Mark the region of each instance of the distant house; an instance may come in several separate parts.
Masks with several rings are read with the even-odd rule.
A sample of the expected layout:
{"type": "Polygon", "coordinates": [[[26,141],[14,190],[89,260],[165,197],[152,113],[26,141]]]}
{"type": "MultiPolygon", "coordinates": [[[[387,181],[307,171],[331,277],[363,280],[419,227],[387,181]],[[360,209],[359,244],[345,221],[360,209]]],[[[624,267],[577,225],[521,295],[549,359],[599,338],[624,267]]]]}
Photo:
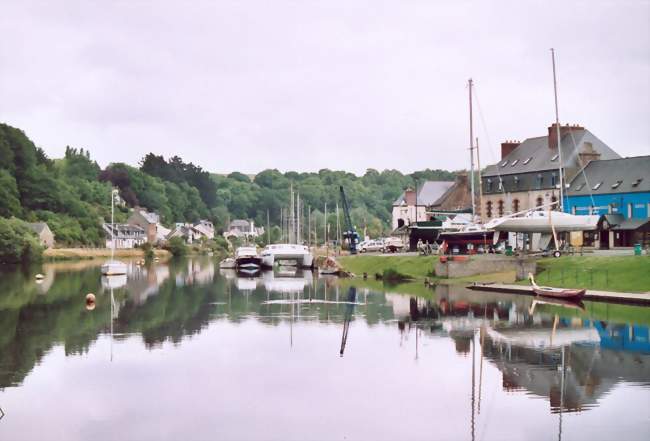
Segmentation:
{"type": "Polygon", "coordinates": [[[419,187],[417,193],[413,188],[408,188],[393,202],[392,211],[392,227],[395,229],[418,222],[432,221],[434,217],[444,214],[466,212],[471,209],[471,195],[467,175],[459,174],[454,181],[426,181],[419,187]]]}
{"type": "Polygon", "coordinates": [[[236,219],[230,222],[227,231],[224,232],[223,235],[226,239],[233,238],[255,238],[259,236],[264,234],[264,227],[255,227],[253,220],[236,219]]]}
{"type": "Polygon", "coordinates": [[[584,231],[581,245],[607,248],[633,246],[636,242],[650,246],[650,156],[642,156],[607,160],[593,161],[586,165],[575,177],[567,188],[566,195],[565,211],[580,215],[591,214],[599,214],[603,216],[600,220],[597,231],[584,231]]]}
{"type": "Polygon", "coordinates": [[[201,232],[203,235],[209,239],[214,239],[214,227],[212,223],[208,220],[200,220],[200,221],[194,224],[194,228],[201,232]]]}
{"type": "Polygon", "coordinates": [[[392,217],[392,223],[393,229],[392,236],[401,238],[405,245],[411,250],[415,250],[418,240],[431,243],[435,240],[444,220],[462,213],[471,212],[471,192],[468,176],[464,174],[459,174],[454,181],[426,181],[419,187],[417,192],[411,188],[407,188],[393,204],[392,217]]]}
{"type": "Polygon", "coordinates": [[[54,245],[54,235],[47,224],[48,223],[42,222],[38,222],[36,223],[29,223],[28,225],[30,229],[34,231],[37,235],[41,244],[42,245],[47,248],[52,248],[54,245]]]}
{"type": "Polygon", "coordinates": [[[164,243],[167,239],[168,235],[170,234],[172,230],[163,226],[162,224],[158,223],[156,227],[156,243],[164,243]]]}
{"type": "Polygon", "coordinates": [[[483,206],[479,209],[483,222],[493,218],[542,206],[559,201],[560,194],[559,169],[561,159],[565,181],[565,186],[573,179],[582,167],[595,160],[618,159],[619,155],[588,130],[578,125],[570,125],[560,126],[560,143],[557,138],[557,126],[553,123],[549,128],[546,136],[529,138],[522,142],[514,141],[507,141],[501,144],[501,159],[498,163],[488,166],[482,174],[483,206]]]}
{"type": "Polygon", "coordinates": [[[150,243],[155,243],[157,240],[157,227],[160,221],[160,217],[156,213],[150,212],[140,208],[135,208],[126,222],[130,225],[136,225],[144,229],[146,237],[146,241],[150,243]]]}
{"type": "Polygon", "coordinates": [[[116,224],[104,223],[102,226],[106,234],[106,248],[113,248],[113,240],[115,240],[115,249],[130,249],[143,244],[147,241],[145,230],[141,227],[136,225],[122,224],[116,224]]]}
{"type": "MultiPolygon", "coordinates": [[[[167,240],[176,237],[180,237],[184,239],[186,243],[191,244],[204,238],[209,239],[208,235],[203,231],[194,225],[190,223],[176,223],[175,226],[167,236],[167,240]]],[[[214,237],[214,233],[212,233],[212,238],[214,237]]]]}

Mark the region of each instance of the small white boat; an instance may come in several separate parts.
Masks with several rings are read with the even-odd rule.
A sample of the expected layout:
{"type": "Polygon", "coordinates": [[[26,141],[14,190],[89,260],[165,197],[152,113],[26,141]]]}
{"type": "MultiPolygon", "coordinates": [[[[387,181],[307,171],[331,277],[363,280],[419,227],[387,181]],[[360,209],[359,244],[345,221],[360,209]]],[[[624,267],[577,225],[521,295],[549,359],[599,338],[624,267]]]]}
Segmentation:
{"type": "Polygon", "coordinates": [[[117,189],[112,189],[111,194],[111,260],[108,261],[101,266],[101,274],[105,276],[119,275],[123,275],[127,274],[127,265],[122,262],[114,260],[115,247],[114,226],[114,206],[115,198],[119,193],[117,189]]]}
{"type": "Polygon", "coordinates": [[[236,267],[236,261],[233,257],[228,257],[220,262],[219,264],[219,268],[222,269],[235,269],[236,267]]]}
{"type": "Polygon", "coordinates": [[[117,275],[125,275],[127,272],[127,266],[125,263],[118,261],[112,260],[105,263],[101,266],[101,271],[102,275],[108,276],[117,275]]]}
{"type": "Polygon", "coordinates": [[[235,255],[236,268],[241,269],[247,269],[251,270],[260,268],[262,263],[259,255],[258,257],[257,249],[256,247],[244,246],[245,247],[240,247],[236,250],[235,255]]]}

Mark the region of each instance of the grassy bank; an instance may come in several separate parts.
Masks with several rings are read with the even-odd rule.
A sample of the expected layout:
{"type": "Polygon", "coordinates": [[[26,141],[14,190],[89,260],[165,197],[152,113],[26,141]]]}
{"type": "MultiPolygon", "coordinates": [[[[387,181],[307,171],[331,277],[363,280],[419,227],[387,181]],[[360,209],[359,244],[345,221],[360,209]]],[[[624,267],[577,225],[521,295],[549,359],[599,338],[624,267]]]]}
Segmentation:
{"type": "MultiPolygon", "coordinates": [[[[111,250],[107,248],[55,248],[45,250],[42,257],[46,260],[66,260],[89,259],[109,257],[111,256],[111,250]]],[[[124,258],[144,258],[144,252],[140,249],[117,249],[115,252],[115,257],[124,258]]],[[[156,249],[154,252],[155,256],[161,258],[166,258],[170,256],[169,251],[156,249]]]]}
{"type": "MultiPolygon", "coordinates": [[[[624,256],[598,257],[566,256],[556,259],[542,259],[538,261],[538,273],[536,277],[537,283],[556,287],[583,288],[609,291],[630,292],[645,292],[650,291],[650,258],[643,256],[624,256]]],[[[527,284],[527,281],[522,281],[521,284],[527,284]]]]}
{"type": "Polygon", "coordinates": [[[377,273],[381,274],[386,270],[393,270],[416,279],[422,279],[426,277],[434,278],[434,267],[437,257],[425,256],[395,256],[373,255],[358,255],[356,256],[342,256],[337,259],[344,269],[360,276],[365,272],[369,277],[373,277],[377,273]]]}

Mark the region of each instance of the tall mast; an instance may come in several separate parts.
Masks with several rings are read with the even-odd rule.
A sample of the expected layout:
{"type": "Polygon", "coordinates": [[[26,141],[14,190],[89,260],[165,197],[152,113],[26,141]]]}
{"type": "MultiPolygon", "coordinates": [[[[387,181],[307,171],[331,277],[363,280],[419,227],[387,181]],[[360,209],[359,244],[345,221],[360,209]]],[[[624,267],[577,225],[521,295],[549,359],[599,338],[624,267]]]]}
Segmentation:
{"type": "Polygon", "coordinates": [[[478,175],[479,195],[479,208],[478,212],[482,214],[483,204],[483,195],[482,188],[481,169],[480,160],[479,147],[479,143],[478,138],[477,136],[475,146],[476,150],[477,166],[478,175]]]}
{"type": "Polygon", "coordinates": [[[339,210],[338,201],[336,204],[336,239],[338,248],[340,249],[341,243],[340,238],[340,227],[339,214],[339,210]]]}
{"type": "Polygon", "coordinates": [[[297,213],[296,218],[297,220],[296,225],[297,223],[296,232],[296,243],[300,244],[300,235],[301,237],[300,230],[300,220],[301,215],[300,204],[300,196],[298,192],[297,195],[297,204],[296,202],[297,207],[296,211],[297,213]]]}
{"type": "Polygon", "coordinates": [[[115,260],[114,259],[115,242],[114,227],[114,208],[115,190],[113,187],[111,190],[111,237],[112,241],[111,252],[111,261],[115,260]]]}
{"type": "Polygon", "coordinates": [[[473,81],[471,78],[468,80],[469,96],[469,134],[470,156],[471,160],[470,162],[471,166],[470,173],[471,195],[472,211],[472,221],[475,221],[476,211],[475,203],[475,199],[474,166],[474,156],[473,151],[474,147],[473,124],[473,116],[472,95],[473,81]]]}
{"type": "Polygon", "coordinates": [[[325,201],[324,212],[324,220],[325,218],[324,227],[324,243],[326,248],[327,256],[328,254],[327,234],[327,204],[325,201]]]}
{"type": "Polygon", "coordinates": [[[270,221],[269,210],[267,209],[267,245],[271,244],[270,243],[270,221]]]}
{"type": "Polygon", "coordinates": [[[560,127],[558,106],[557,87],[556,71],[555,58],[555,53],[553,48],[551,48],[552,61],[553,73],[554,95],[555,107],[557,139],[557,144],[559,159],[559,173],[560,195],[560,211],[565,211],[563,210],[564,202],[564,190],[563,167],[563,160],[561,146],[561,142],[560,127]]]}

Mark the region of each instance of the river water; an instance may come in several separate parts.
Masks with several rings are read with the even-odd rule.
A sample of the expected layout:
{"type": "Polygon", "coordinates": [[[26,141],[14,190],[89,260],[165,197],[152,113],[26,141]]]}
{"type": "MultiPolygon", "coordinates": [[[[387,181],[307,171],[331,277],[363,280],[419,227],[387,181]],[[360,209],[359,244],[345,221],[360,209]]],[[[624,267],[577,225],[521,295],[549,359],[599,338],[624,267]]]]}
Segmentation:
{"type": "Polygon", "coordinates": [[[285,269],[250,279],[219,270],[214,260],[192,259],[141,267],[131,264],[128,278],[101,279],[98,262],[57,263],[0,273],[0,440],[473,440],[578,440],[646,439],[650,430],[650,308],[587,303],[582,310],[561,305],[533,303],[533,298],[471,292],[459,287],[426,288],[417,284],[392,287],[370,282],[318,278],[307,272],[285,269]],[[87,309],[83,297],[88,293],[96,293],[95,309],[87,309]],[[46,275],[41,283],[34,281],[36,271],[46,275]]]}

